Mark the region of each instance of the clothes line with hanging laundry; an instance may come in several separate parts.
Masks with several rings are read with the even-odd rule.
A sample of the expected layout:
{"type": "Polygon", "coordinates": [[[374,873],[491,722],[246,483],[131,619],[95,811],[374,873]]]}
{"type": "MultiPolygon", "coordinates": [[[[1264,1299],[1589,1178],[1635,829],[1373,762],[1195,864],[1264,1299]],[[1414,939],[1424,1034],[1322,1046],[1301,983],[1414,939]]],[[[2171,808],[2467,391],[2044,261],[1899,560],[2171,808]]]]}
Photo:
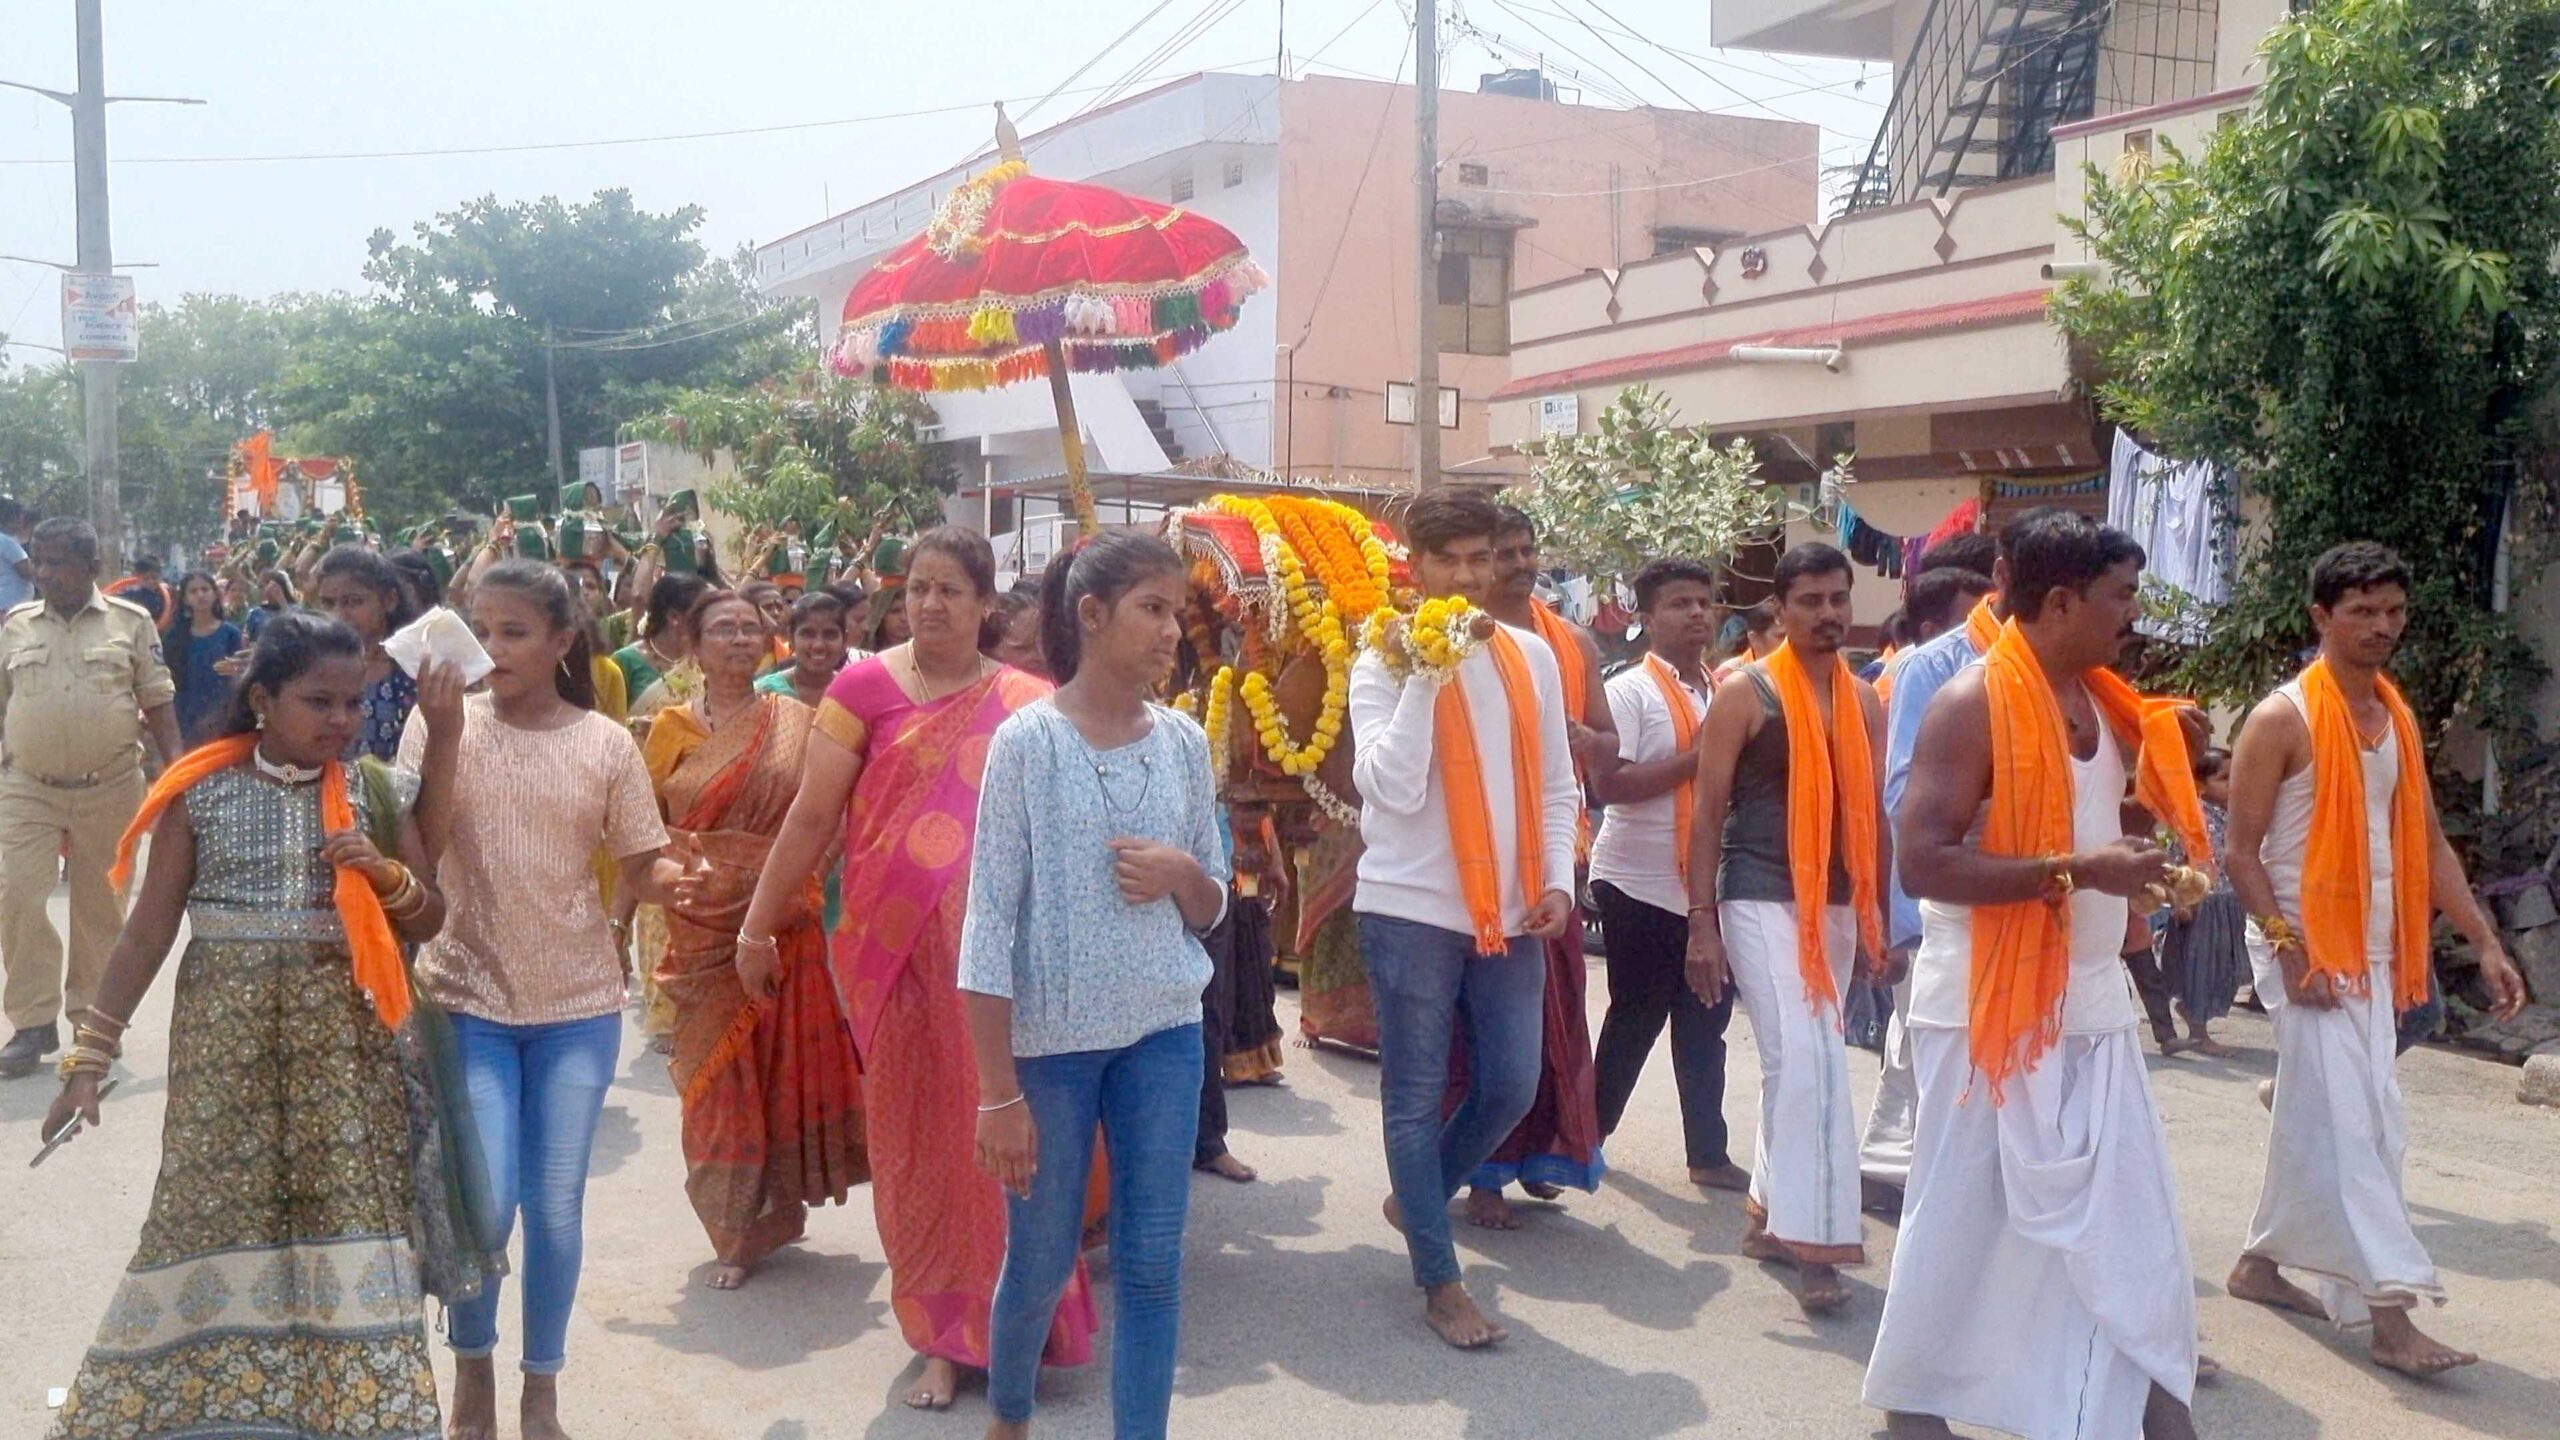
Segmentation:
{"type": "MultiPolygon", "coordinates": [[[[2119,428],[2114,439],[2107,484],[2107,524],[2132,536],[2146,551],[2145,581],[2207,606],[2228,602],[2237,547],[2237,528],[2227,502],[2230,489],[2228,472],[2210,460],[2177,460],[2151,451],[2119,428]]],[[[2184,644],[2203,639],[2201,616],[2185,606],[2185,629],[2147,616],[2137,626],[2145,633],[2184,644]]]]}

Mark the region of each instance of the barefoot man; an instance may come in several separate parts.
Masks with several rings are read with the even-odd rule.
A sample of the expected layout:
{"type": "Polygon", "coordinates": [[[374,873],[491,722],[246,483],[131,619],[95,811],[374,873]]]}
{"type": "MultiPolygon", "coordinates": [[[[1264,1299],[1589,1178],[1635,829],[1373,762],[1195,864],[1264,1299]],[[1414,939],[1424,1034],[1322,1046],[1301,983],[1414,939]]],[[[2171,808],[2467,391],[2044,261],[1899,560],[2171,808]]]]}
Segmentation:
{"type": "Polygon", "coordinates": [[[1731,986],[1751,1021],[1762,1070],[1762,1095],[1743,1254],[1797,1268],[1800,1304],[1812,1314],[1834,1310],[1847,1300],[1836,1266],[1863,1262],[1857,1135],[1848,1078],[1841,1000],[1855,960],[1861,979],[1885,986],[1880,881],[1890,867],[1880,818],[1883,718],[1872,688],[1854,678],[1839,653],[1852,618],[1850,561],[1834,547],[1812,542],[1787,551],[1775,571],[1783,644],[1718,685],[1701,738],[1689,877],[1688,982],[1711,1005],[1731,986]]]}
{"type": "MultiPolygon", "coordinates": [[[[1501,1192],[1514,1179],[1531,1198],[1553,1201],[1564,1187],[1595,1192],[1603,1175],[1586,1004],[1587,979],[1581,917],[1577,906],[1561,935],[1547,941],[1542,1060],[1537,1094],[1529,1111],[1469,1180],[1469,1222],[1484,1228],[1515,1230],[1519,1223],[1501,1192]]],[[[1617,767],[1618,741],[1602,685],[1600,654],[1590,633],[1535,597],[1540,567],[1535,521],[1514,506],[1496,505],[1503,526],[1495,535],[1496,576],[1488,608],[1501,623],[1533,632],[1546,642],[1558,665],[1567,737],[1579,786],[1617,767]]],[[[1577,851],[1588,828],[1577,811],[1577,851]]],[[[1463,1092],[1464,1075],[1455,1074],[1456,1089],[1463,1092]]],[[[1571,893],[1570,873],[1558,881],[1571,893]]]]}
{"type": "Polygon", "coordinates": [[[2525,1001],[2525,987],[2472,893],[2438,821],[2416,723],[2398,688],[2383,673],[2406,626],[2411,573],[2396,553],[2368,541],[2332,547],[2311,568],[2312,615],[2320,657],[2250,713],[2237,740],[2230,812],[2230,878],[2247,913],[2254,979],[2275,1026],[2278,1069],[2262,1194],[2242,1256],[2227,1281],[2231,1295],[2371,1330],[2370,1355],[2378,1365],[2423,1377],[2477,1361],[2421,1333],[2410,1318],[2419,1299],[2444,1302],[2434,1266],[2412,1229],[2401,1187],[2406,1128],[2394,1069],[2397,1014],[2425,1003],[2430,988],[2429,918],[2441,908],[2474,947],[2499,1016],[2511,1016],[2525,1001]],[[2317,1296],[2281,1277],[2279,1266],[2311,1277],[2317,1296]]]}
{"type": "Polygon", "coordinates": [[[1920,1103],[1900,1242],[1864,1392],[1896,1436],[1950,1436],[1949,1420],[2044,1440],[2189,1439],[2197,1354],[2191,1275],[2162,1128],[2149,1089],[2130,984],[2117,956],[2131,896],[2165,880],[2166,852],[2124,827],[2127,774],[2148,814],[2166,816],[2197,857],[2210,854],[2176,702],[2143,700],[2106,667],[2132,632],[2143,554],[2127,536],[2058,510],[2015,524],[2003,536],[2011,617],[1982,660],[1945,684],[1923,721],[1896,846],[1906,887],[1923,902],[1908,1021],[1920,1103]]]}
{"type": "Polygon", "coordinates": [[[1696,804],[1698,744],[1712,688],[1704,660],[1718,621],[1715,572],[1696,559],[1668,558],[1648,562],[1632,580],[1647,644],[1646,658],[1607,681],[1606,696],[1618,739],[1621,764],[1592,778],[1591,791],[1607,806],[1591,851],[1591,890],[1607,936],[1609,1005],[1598,1039],[1594,1066],[1597,1116],[1603,1139],[1615,1130],[1667,1020],[1689,1179],[1699,1187],[1741,1192],[1749,1187],[1750,1174],[1732,1162],[1723,1107],[1731,994],[1704,1000],[1686,984],[1688,847],[1696,804]]]}
{"type": "MultiPolygon", "coordinates": [[[[1581,798],[1572,773],[1558,669],[1550,648],[1535,635],[1500,626],[1445,682],[1425,669],[1401,677],[1373,650],[1352,665],[1349,703],[1363,842],[1354,907],[1378,1019],[1382,1121],[1391,1188],[1386,1215],[1403,1230],[1429,1324],[1450,1345],[1475,1349],[1505,1337],[1465,1292],[1451,1239],[1448,1202],[1529,1109],[1539,1086],[1546,941],[1565,932],[1581,798]],[[1470,1059],[1468,1092],[1444,1120],[1452,1033],[1463,1016],[1470,1059]]],[[[1415,579],[1428,598],[1462,597],[1481,605],[1494,588],[1497,510],[1479,494],[1424,495],[1408,507],[1405,532],[1415,579]]]]}

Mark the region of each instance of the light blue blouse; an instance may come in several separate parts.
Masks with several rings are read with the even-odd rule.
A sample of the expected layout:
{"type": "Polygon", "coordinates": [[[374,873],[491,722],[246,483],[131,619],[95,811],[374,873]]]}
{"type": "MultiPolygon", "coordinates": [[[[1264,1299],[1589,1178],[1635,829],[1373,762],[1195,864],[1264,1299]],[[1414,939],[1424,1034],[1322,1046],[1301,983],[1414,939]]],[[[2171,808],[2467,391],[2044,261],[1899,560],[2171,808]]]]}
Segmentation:
{"type": "Polygon", "coordinates": [[[1212,963],[1171,897],[1133,906],[1119,892],[1109,841],[1128,836],[1186,849],[1222,891],[1228,878],[1206,738],[1197,724],[1169,708],[1150,706],[1154,725],[1141,740],[1105,751],[1095,751],[1072,722],[1045,699],[1022,708],[997,728],[983,774],[957,982],[962,990],[1013,1000],[1012,1051],[1020,1057],[1123,1048],[1158,1032],[1198,1021],[1212,963]]]}

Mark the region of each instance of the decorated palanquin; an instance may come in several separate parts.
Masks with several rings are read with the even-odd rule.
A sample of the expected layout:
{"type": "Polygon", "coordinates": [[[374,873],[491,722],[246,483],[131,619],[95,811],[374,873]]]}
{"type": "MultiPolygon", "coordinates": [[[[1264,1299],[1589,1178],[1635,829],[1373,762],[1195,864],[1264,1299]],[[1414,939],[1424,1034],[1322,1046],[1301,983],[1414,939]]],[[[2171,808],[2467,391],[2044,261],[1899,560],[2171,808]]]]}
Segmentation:
{"type": "MultiPolygon", "coordinates": [[[[1348,858],[1357,854],[1358,809],[1347,715],[1349,671],[1359,648],[1390,616],[1399,591],[1409,600],[1411,580],[1403,548],[1391,531],[1349,506],[1313,496],[1227,494],[1175,513],[1167,534],[1190,562],[1191,606],[1185,618],[1193,661],[1180,676],[1176,704],[1201,720],[1208,734],[1222,794],[1244,835],[1261,829],[1265,816],[1296,880],[1274,903],[1273,930],[1283,967],[1298,974],[1320,924],[1348,898],[1348,858]]],[[[1348,1034],[1319,1025],[1308,1035],[1366,1045],[1355,1023],[1348,1034]]],[[[1302,1022],[1328,1002],[1312,988],[1302,992],[1302,1022]]],[[[1365,989],[1353,1008],[1366,1011],[1365,989]]]]}
{"type": "Polygon", "coordinates": [[[1221,495],[1178,513],[1171,524],[1177,546],[1191,560],[1192,607],[1186,624],[1197,660],[1176,702],[1200,717],[1209,736],[1223,796],[1230,804],[1310,806],[1326,820],[1356,826],[1358,813],[1346,735],[1349,668],[1372,617],[1384,621],[1398,588],[1411,586],[1401,546],[1389,530],[1347,505],[1316,497],[1221,495]]]}

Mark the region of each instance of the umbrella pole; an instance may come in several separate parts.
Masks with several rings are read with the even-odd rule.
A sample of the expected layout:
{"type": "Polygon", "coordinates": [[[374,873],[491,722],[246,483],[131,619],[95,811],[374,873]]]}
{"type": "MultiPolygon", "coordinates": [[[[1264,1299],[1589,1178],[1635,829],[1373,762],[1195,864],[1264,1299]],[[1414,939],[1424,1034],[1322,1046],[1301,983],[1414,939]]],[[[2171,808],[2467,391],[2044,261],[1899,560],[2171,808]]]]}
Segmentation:
{"type": "Polygon", "coordinates": [[[1087,475],[1085,456],[1071,391],[1066,357],[1061,340],[1052,338],[1045,342],[1048,376],[1059,426],[1069,491],[1080,535],[1094,535],[1100,529],[1093,493],[1087,475]]]}

